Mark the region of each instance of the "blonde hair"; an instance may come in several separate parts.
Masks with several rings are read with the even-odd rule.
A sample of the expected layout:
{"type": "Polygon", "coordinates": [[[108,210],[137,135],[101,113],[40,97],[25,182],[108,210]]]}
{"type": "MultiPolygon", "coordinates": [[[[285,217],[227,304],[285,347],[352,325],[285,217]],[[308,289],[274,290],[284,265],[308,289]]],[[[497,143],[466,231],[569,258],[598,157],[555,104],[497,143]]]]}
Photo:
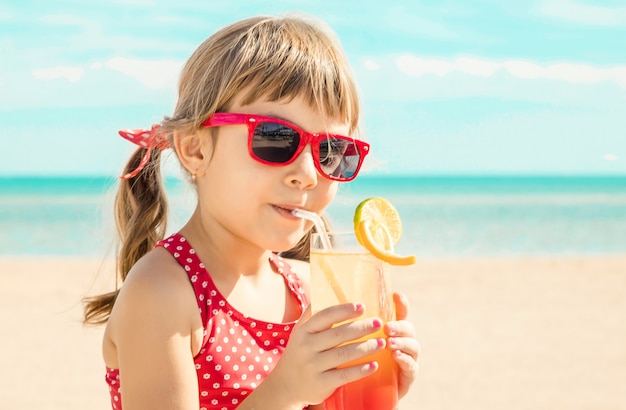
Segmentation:
{"type": "MultiPolygon", "coordinates": [[[[201,128],[202,122],[215,112],[227,111],[237,97],[244,106],[262,98],[272,101],[287,100],[300,97],[326,117],[340,120],[348,124],[351,135],[358,134],[359,112],[359,101],[357,89],[346,57],[333,32],[321,21],[301,16],[256,17],[243,20],[223,28],[204,41],[189,58],[180,75],[177,104],[173,116],[164,118],[161,124],[163,135],[171,141],[174,131],[186,136],[201,128]]],[[[123,282],[132,266],[160,240],[164,238],[167,219],[167,205],[160,168],[160,151],[153,149],[149,164],[136,176],[129,180],[121,180],[116,198],[115,215],[119,241],[116,266],[118,281],[123,282]]],[[[102,324],[107,321],[119,291],[118,285],[115,291],[85,299],[84,320],[85,324],[102,324]]],[[[283,253],[284,256],[308,260],[308,234],[293,249],[283,253]]],[[[125,173],[134,170],[141,160],[143,149],[137,149],[126,166],[125,173]]]]}

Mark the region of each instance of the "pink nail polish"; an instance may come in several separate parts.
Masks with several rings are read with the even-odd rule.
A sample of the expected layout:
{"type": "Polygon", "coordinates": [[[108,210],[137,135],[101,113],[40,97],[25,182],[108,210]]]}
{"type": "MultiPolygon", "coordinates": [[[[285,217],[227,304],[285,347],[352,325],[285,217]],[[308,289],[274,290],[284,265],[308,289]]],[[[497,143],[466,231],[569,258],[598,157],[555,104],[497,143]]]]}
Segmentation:
{"type": "Polygon", "coordinates": [[[376,329],[380,329],[383,325],[382,321],[379,319],[374,319],[373,322],[373,327],[376,329]]]}
{"type": "Polygon", "coordinates": [[[378,366],[376,362],[370,362],[369,365],[369,369],[371,370],[375,370],[379,367],[378,366]]]}
{"type": "Polygon", "coordinates": [[[355,303],[354,306],[355,311],[358,312],[363,312],[364,310],[364,305],[360,303],[355,303]]]}
{"type": "Polygon", "coordinates": [[[386,343],[384,339],[380,338],[379,339],[378,337],[377,342],[378,347],[384,347],[386,343]]]}

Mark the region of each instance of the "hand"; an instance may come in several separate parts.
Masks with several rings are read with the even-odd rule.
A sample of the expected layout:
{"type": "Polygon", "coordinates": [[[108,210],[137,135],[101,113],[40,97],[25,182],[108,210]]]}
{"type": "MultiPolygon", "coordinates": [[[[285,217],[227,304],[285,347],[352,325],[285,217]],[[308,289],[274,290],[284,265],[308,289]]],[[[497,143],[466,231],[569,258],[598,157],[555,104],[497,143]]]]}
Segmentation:
{"type": "Polygon", "coordinates": [[[406,320],[408,313],[408,301],[404,295],[395,292],[393,296],[396,310],[396,316],[397,320],[386,324],[384,330],[388,337],[387,342],[387,348],[392,351],[392,356],[399,366],[398,389],[399,397],[405,396],[408,392],[410,387],[417,377],[418,369],[418,359],[420,348],[418,341],[416,339],[416,331],[414,325],[410,322],[406,320]]]}
{"type": "Polygon", "coordinates": [[[373,374],[377,369],[377,363],[369,363],[337,369],[347,363],[384,349],[386,344],[384,339],[375,338],[359,342],[346,343],[381,330],[382,320],[375,318],[362,319],[334,327],[337,323],[357,318],[364,313],[363,305],[343,304],[326,308],[310,317],[310,307],[305,313],[293,330],[286,348],[280,360],[268,378],[280,386],[280,394],[288,394],[291,398],[290,402],[299,404],[301,408],[306,405],[320,403],[333,393],[337,387],[373,374]]]}

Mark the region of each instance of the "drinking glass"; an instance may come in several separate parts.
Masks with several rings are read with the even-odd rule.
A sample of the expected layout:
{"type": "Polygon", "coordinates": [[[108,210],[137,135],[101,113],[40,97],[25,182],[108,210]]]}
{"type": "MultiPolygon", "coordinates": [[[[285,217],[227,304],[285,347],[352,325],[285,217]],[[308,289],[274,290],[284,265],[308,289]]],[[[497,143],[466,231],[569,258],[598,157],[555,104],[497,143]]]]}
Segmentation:
{"type": "MultiPolygon", "coordinates": [[[[363,317],[379,317],[385,323],[394,319],[395,315],[393,301],[389,265],[375,257],[361,246],[356,239],[354,232],[328,233],[328,241],[324,242],[320,234],[313,234],[311,240],[310,264],[311,274],[311,304],[313,313],[340,303],[360,303],[364,305],[365,311],[363,317]]],[[[375,373],[365,378],[340,387],[324,402],[326,410],[394,410],[398,403],[397,380],[397,367],[391,356],[391,351],[385,349],[376,353],[347,364],[348,366],[376,361],[380,366],[375,373]]],[[[357,340],[361,341],[373,338],[387,338],[382,329],[377,332],[357,340]]]]}

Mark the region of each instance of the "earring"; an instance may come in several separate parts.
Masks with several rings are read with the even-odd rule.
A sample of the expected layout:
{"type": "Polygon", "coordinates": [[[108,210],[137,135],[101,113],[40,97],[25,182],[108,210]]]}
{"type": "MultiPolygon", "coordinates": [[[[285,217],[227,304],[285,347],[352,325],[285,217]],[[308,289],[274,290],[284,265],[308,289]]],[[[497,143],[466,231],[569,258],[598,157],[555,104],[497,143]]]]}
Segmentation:
{"type": "Polygon", "coordinates": [[[196,172],[192,173],[191,178],[193,183],[194,182],[195,184],[196,180],[196,173],[194,173],[196,172]]]}

